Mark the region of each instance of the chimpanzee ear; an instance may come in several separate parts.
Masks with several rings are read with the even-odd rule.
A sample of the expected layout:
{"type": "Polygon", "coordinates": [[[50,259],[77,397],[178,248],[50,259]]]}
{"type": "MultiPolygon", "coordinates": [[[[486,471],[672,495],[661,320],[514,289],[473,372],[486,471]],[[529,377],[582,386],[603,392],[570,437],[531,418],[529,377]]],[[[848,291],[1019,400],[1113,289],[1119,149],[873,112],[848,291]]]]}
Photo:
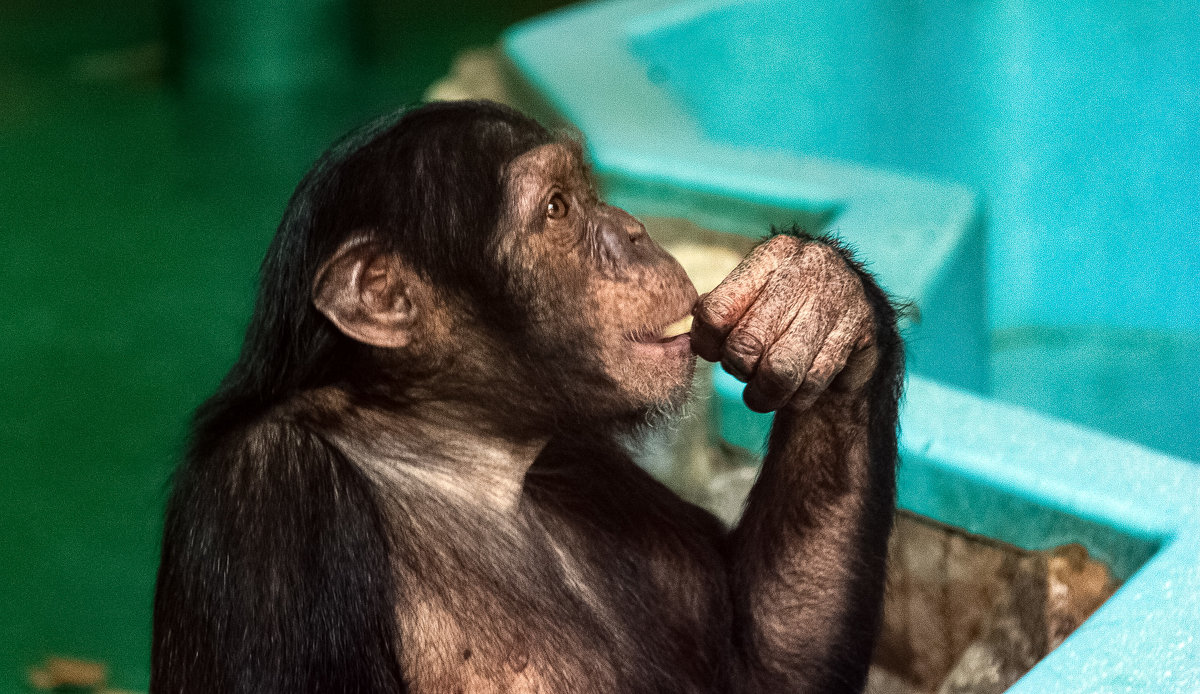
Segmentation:
{"type": "Polygon", "coordinates": [[[419,310],[412,298],[417,294],[415,284],[424,281],[396,255],[385,251],[369,233],[353,237],[342,244],[317,272],[312,289],[312,299],[315,307],[347,336],[373,346],[394,348],[405,347],[413,341],[419,310]]]}

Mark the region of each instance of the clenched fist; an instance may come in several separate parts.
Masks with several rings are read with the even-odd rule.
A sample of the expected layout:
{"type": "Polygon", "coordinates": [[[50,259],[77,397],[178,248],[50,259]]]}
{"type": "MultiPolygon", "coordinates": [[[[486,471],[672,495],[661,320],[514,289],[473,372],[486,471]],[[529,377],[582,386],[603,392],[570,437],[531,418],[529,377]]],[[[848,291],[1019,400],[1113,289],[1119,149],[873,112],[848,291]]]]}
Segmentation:
{"type": "Polygon", "coordinates": [[[707,361],[719,361],[732,375],[748,383],[743,399],[753,411],[768,412],[786,408],[799,412],[809,408],[827,389],[856,394],[871,378],[878,362],[873,310],[859,276],[839,250],[821,241],[778,235],[760,245],[714,290],[700,298],[693,312],[692,345],[696,354],[707,361]]]}

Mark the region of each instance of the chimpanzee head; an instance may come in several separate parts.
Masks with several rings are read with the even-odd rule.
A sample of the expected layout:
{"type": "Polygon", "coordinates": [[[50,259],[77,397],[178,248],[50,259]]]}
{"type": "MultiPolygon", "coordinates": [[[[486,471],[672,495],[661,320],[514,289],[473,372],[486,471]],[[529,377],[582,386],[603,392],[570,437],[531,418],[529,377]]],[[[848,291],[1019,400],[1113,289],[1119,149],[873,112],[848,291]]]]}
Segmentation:
{"type": "Polygon", "coordinates": [[[689,314],[697,295],[681,266],[645,234],[644,226],[629,214],[600,201],[580,145],[509,108],[486,102],[434,103],[389,116],[364,127],[329,149],[298,187],[262,268],[262,288],[241,361],[227,383],[274,402],[305,389],[333,385],[398,406],[434,401],[460,406],[484,424],[533,433],[607,421],[628,421],[666,406],[676,406],[685,398],[694,362],[686,335],[672,338],[663,329],[689,314]]]}

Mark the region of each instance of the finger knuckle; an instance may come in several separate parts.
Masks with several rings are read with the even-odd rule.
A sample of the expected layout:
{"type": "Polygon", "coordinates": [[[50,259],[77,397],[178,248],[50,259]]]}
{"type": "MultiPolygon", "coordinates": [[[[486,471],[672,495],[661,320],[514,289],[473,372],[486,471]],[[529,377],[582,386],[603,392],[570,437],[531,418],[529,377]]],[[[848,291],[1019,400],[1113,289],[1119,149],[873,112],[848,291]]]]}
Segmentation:
{"type": "Polygon", "coordinates": [[[764,375],[773,381],[783,384],[798,385],[803,377],[803,368],[798,359],[790,355],[768,355],[763,367],[764,375]]]}
{"type": "Polygon", "coordinates": [[[732,297],[721,295],[710,295],[697,305],[695,317],[701,321],[716,325],[727,321],[733,312],[735,303],[732,297]]]}
{"type": "Polygon", "coordinates": [[[786,234],[777,234],[768,240],[766,244],[768,247],[779,248],[799,248],[802,244],[801,240],[793,236],[786,234]]]}
{"type": "Polygon", "coordinates": [[[859,318],[858,327],[858,333],[860,337],[859,345],[874,345],[876,337],[876,322],[869,307],[866,307],[859,318]]]}
{"type": "Polygon", "coordinates": [[[752,331],[751,330],[737,330],[730,335],[726,342],[726,349],[733,355],[741,357],[746,357],[758,355],[763,351],[764,345],[764,341],[761,336],[752,331]]]}
{"type": "Polygon", "coordinates": [[[811,243],[804,247],[805,255],[826,264],[846,264],[840,253],[833,247],[825,243],[811,243]]]}
{"type": "Polygon", "coordinates": [[[837,250],[823,243],[816,242],[806,244],[798,252],[798,263],[813,269],[818,268],[828,270],[846,266],[846,261],[837,250]]]}
{"type": "Polygon", "coordinates": [[[843,314],[842,319],[849,328],[849,332],[854,335],[860,337],[868,335],[873,335],[875,327],[874,311],[863,295],[852,299],[843,314]]]}
{"type": "Polygon", "coordinates": [[[785,235],[778,235],[771,238],[761,245],[758,250],[763,254],[778,258],[787,257],[795,254],[802,248],[802,242],[798,239],[785,235]]]}
{"type": "Polygon", "coordinates": [[[747,382],[756,376],[758,361],[757,357],[753,355],[740,353],[734,353],[724,349],[720,362],[725,370],[740,380],[747,382]]]}
{"type": "Polygon", "coordinates": [[[799,387],[792,396],[791,401],[794,404],[802,404],[806,406],[812,404],[822,392],[816,385],[806,382],[799,387]]]}
{"type": "Polygon", "coordinates": [[[831,358],[819,361],[810,370],[805,379],[805,385],[811,388],[821,388],[833,378],[844,366],[846,361],[844,358],[840,359],[831,358]]]}

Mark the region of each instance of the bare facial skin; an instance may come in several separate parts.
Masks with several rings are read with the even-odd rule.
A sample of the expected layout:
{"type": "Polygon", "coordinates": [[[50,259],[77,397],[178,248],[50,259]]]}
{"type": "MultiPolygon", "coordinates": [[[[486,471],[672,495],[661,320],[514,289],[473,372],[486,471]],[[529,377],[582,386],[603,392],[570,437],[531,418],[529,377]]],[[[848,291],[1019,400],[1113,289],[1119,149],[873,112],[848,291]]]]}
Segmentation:
{"type": "Polygon", "coordinates": [[[263,265],[262,287],[241,356],[220,388],[200,409],[168,504],[155,602],[152,694],[386,693],[747,694],[861,692],[878,625],[895,493],[896,419],[904,356],[888,297],[837,242],[786,232],[757,247],[729,278],[702,299],[681,267],[630,214],[600,201],[580,147],[508,107],[484,102],[426,103],[369,124],[330,149],[300,183],[263,265]],[[650,477],[621,445],[625,435],[685,401],[697,356],[722,363],[749,383],[745,398],[754,409],[777,412],[759,477],[737,526],[731,529],[650,477]]]}
{"type": "Polygon", "coordinates": [[[529,308],[549,341],[557,335],[585,336],[598,353],[599,359],[619,398],[631,407],[677,408],[686,398],[695,361],[686,332],[665,333],[668,327],[689,315],[697,299],[695,288],[678,262],[648,237],[643,224],[623,210],[600,202],[578,146],[558,143],[536,148],[511,162],[507,175],[507,188],[513,214],[506,222],[500,253],[523,269],[520,274],[533,279],[541,289],[529,308]]]}

